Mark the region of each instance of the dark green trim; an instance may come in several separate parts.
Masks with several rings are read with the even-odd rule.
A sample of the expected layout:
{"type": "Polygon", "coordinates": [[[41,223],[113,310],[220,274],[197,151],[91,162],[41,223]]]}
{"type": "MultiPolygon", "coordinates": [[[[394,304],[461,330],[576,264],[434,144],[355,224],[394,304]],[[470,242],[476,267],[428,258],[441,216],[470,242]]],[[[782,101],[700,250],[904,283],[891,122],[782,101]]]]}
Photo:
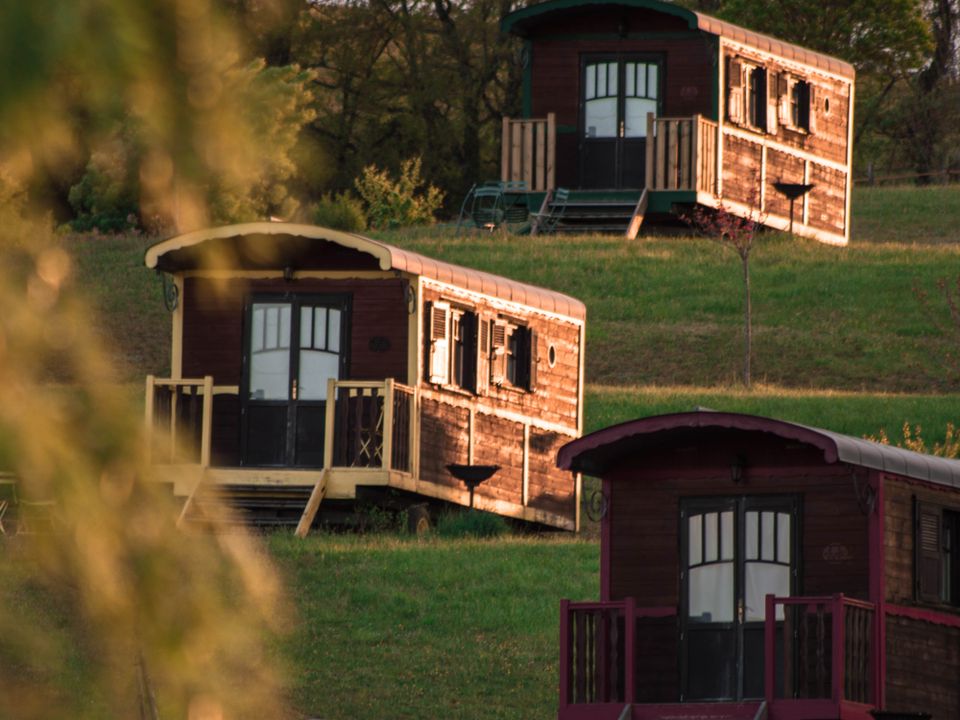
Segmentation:
{"type": "Polygon", "coordinates": [[[613,4],[636,8],[647,9],[682,18],[692,30],[698,29],[698,19],[696,13],[667,2],[662,2],[658,0],[550,0],[520,9],[506,16],[501,23],[501,29],[506,33],[514,32],[522,36],[527,21],[533,20],[543,15],[573,8],[597,5],[609,5],[613,4]]]}
{"type": "Polygon", "coordinates": [[[720,85],[721,58],[720,55],[720,44],[718,36],[708,36],[708,41],[712,47],[713,56],[713,79],[712,102],[712,120],[720,122],[720,101],[723,90],[720,85]]]}
{"type": "Polygon", "coordinates": [[[524,61],[522,79],[522,113],[523,117],[528,118],[532,117],[533,112],[532,99],[532,83],[533,85],[532,70],[534,57],[533,56],[534,50],[532,41],[529,39],[523,39],[522,56],[524,61]]]}
{"type": "Polygon", "coordinates": [[[607,41],[614,40],[621,41],[630,40],[649,41],[672,40],[694,40],[708,33],[698,32],[685,32],[629,33],[624,36],[617,33],[562,33],[537,35],[537,41],[545,40],[556,41],[607,41]]]}
{"type": "Polygon", "coordinates": [[[671,213],[673,209],[673,204],[685,204],[689,205],[696,202],[697,193],[693,191],[650,191],[648,198],[647,213],[671,213]]]}
{"type": "Polygon", "coordinates": [[[576,125],[559,125],[559,123],[556,127],[556,132],[559,134],[575,134],[579,131],[576,125]]]}

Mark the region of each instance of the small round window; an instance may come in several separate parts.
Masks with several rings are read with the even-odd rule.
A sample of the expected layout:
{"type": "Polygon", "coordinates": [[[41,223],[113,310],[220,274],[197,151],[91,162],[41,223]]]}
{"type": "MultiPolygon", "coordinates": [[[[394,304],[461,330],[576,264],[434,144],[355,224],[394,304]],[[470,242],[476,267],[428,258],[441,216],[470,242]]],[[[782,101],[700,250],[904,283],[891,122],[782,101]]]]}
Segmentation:
{"type": "Polygon", "coordinates": [[[557,359],[556,347],[552,344],[550,344],[548,350],[548,363],[550,368],[555,367],[557,359]]]}

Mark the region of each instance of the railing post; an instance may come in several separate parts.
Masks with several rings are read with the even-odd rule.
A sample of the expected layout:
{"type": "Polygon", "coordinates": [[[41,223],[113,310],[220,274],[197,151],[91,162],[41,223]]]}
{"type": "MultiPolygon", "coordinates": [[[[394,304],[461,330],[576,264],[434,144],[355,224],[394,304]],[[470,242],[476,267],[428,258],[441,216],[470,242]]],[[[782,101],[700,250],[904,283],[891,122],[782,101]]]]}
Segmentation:
{"type": "Polygon", "coordinates": [[[701,147],[700,114],[695,114],[692,119],[691,126],[691,162],[690,160],[692,178],[691,187],[693,191],[698,192],[700,188],[700,178],[701,174],[699,165],[702,152],[701,147]]]}
{"type": "Polygon", "coordinates": [[[382,468],[385,470],[390,470],[392,465],[393,430],[394,416],[394,378],[387,378],[384,384],[383,411],[382,450],[382,468]]]}
{"type": "Polygon", "coordinates": [[[624,624],[625,632],[624,644],[625,658],[624,688],[625,692],[625,703],[632,704],[635,700],[635,653],[636,601],[632,595],[625,598],[624,606],[625,620],[624,624]]]}
{"type": "Polygon", "coordinates": [[[176,462],[177,443],[178,413],[180,393],[180,386],[175,384],[169,387],[171,396],[170,403],[170,460],[171,464],[176,462]]]}
{"type": "Polygon", "coordinates": [[[507,117],[503,117],[502,122],[501,159],[501,181],[508,181],[510,178],[510,170],[509,166],[510,160],[510,126],[511,120],[507,117]]]}
{"type": "Polygon", "coordinates": [[[774,594],[766,594],[765,599],[765,609],[764,632],[765,654],[764,672],[765,698],[768,706],[773,702],[775,694],[775,677],[776,661],[775,652],[776,606],[774,594]]]}
{"type": "Polygon", "coordinates": [[[570,689],[571,651],[569,628],[569,612],[570,600],[562,599],[560,603],[560,626],[559,649],[560,653],[559,664],[559,706],[562,711],[569,706],[570,689]]]}
{"type": "Polygon", "coordinates": [[[658,189],[656,184],[654,175],[655,155],[655,114],[651,112],[647,112],[646,158],[645,181],[647,188],[658,189]]]}
{"type": "Polygon", "coordinates": [[[148,463],[152,462],[152,453],[154,437],[154,407],[155,379],[155,375],[147,375],[146,379],[145,396],[145,435],[147,459],[148,463]]]}
{"type": "Polygon", "coordinates": [[[328,469],[333,467],[333,453],[334,443],[336,394],[337,380],[330,378],[327,383],[327,392],[325,412],[324,439],[324,468],[328,469]]]}
{"type": "Polygon", "coordinates": [[[419,455],[420,435],[420,389],[418,384],[413,387],[413,395],[411,399],[409,430],[410,456],[410,470],[414,480],[419,480],[419,473],[420,459],[419,455]]]}
{"type": "Polygon", "coordinates": [[[845,694],[844,689],[845,677],[844,673],[845,659],[845,641],[844,594],[833,595],[832,626],[833,644],[831,660],[833,665],[832,680],[832,697],[834,702],[838,704],[843,700],[845,694]]]}
{"type": "Polygon", "coordinates": [[[201,434],[200,463],[202,468],[206,468],[210,466],[211,456],[212,428],[213,396],[213,377],[208,375],[203,378],[203,400],[201,426],[201,434]]]}
{"type": "Polygon", "coordinates": [[[556,148],[556,114],[552,112],[547,114],[547,145],[546,190],[553,190],[555,186],[556,148]]]}

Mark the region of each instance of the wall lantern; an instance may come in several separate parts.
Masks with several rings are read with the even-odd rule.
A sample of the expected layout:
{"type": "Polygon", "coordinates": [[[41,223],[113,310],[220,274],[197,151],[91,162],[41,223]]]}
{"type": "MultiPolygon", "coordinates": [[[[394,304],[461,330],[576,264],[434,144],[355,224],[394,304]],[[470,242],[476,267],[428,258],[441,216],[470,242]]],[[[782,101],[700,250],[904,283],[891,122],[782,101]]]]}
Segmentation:
{"type": "Polygon", "coordinates": [[[742,482],[744,478],[744,472],[745,460],[742,455],[738,455],[734,459],[731,465],[731,479],[733,483],[738,484],[742,482]]]}

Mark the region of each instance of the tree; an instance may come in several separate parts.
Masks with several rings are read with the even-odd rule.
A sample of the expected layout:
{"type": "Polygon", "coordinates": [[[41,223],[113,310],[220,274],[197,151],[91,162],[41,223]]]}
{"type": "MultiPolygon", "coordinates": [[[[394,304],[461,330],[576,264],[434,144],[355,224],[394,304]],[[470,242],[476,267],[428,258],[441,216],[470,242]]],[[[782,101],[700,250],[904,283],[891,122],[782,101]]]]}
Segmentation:
{"type": "Polygon", "coordinates": [[[756,234],[762,226],[765,219],[761,213],[753,209],[758,205],[754,196],[749,203],[751,210],[747,217],[735,214],[725,208],[722,197],[716,209],[698,205],[684,218],[692,227],[705,236],[736,252],[740,260],[744,295],[743,312],[744,316],[743,382],[746,388],[750,388],[752,379],[752,300],[750,276],[750,258],[756,234]]]}

